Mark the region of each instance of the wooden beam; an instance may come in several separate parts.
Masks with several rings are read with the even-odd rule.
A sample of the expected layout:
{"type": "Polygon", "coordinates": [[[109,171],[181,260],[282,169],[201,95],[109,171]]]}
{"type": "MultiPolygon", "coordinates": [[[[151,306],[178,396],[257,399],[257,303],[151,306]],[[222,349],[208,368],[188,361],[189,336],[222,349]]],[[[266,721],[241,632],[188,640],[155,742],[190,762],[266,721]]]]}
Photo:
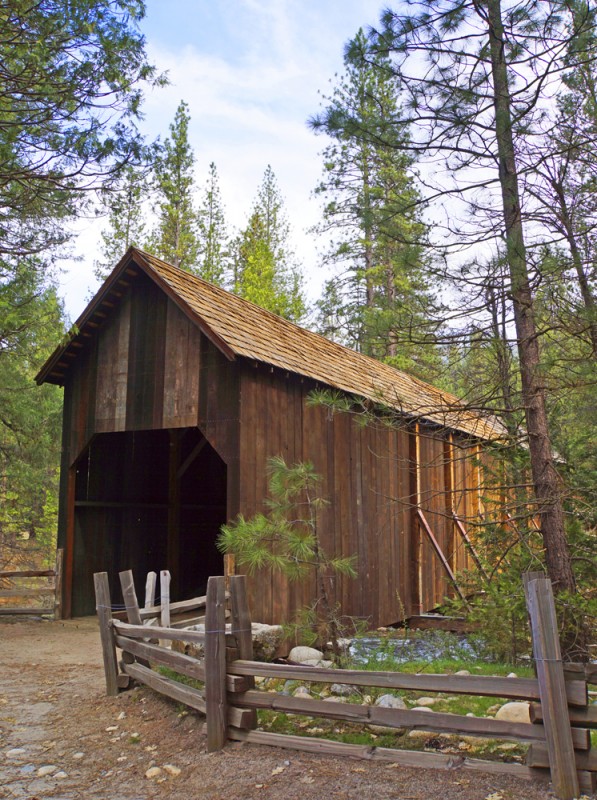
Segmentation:
{"type": "Polygon", "coordinates": [[[55,589],[54,612],[54,619],[58,620],[62,619],[63,600],[62,595],[64,552],[63,548],[58,548],[56,552],[55,573],[55,589]]]}
{"type": "Polygon", "coordinates": [[[72,465],[68,471],[66,497],[66,524],[64,558],[63,603],[63,616],[68,619],[72,616],[73,585],[74,563],[75,531],[75,498],[76,476],[76,465],[72,465]]]}
{"type": "Polygon", "coordinates": [[[180,480],[186,472],[190,466],[196,459],[206,445],[207,441],[205,438],[202,438],[193,449],[178,469],[177,474],[178,479],[180,480]]]}
{"type": "Polygon", "coordinates": [[[450,581],[461,599],[468,608],[469,605],[465,596],[457,582],[454,574],[444,554],[421,509],[417,508],[417,514],[418,520],[429,539],[435,552],[439,559],[450,581]]]}
{"type": "Polygon", "coordinates": [[[485,580],[488,582],[489,578],[483,567],[478,555],[468,534],[462,522],[452,508],[452,515],[457,529],[460,535],[463,539],[478,569],[485,580]]]}

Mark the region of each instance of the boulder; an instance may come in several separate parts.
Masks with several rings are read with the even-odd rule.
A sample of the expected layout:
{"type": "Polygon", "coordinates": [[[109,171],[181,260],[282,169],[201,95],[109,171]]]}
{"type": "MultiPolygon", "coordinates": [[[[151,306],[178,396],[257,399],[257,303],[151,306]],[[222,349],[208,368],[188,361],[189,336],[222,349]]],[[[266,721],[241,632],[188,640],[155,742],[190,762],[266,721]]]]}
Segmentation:
{"type": "Polygon", "coordinates": [[[402,710],[406,710],[407,706],[404,700],[400,697],[395,696],[390,694],[384,694],[377,698],[375,702],[375,705],[380,707],[397,709],[402,710]]]}
{"type": "Polygon", "coordinates": [[[431,697],[422,697],[415,700],[417,707],[426,707],[434,705],[439,701],[435,698],[431,697]]]}
{"type": "Polygon", "coordinates": [[[330,690],[331,694],[339,696],[349,696],[355,692],[355,687],[345,684],[335,683],[331,685],[330,690]]]}
{"type": "Polygon", "coordinates": [[[253,649],[253,659],[257,661],[269,662],[275,657],[283,639],[283,630],[281,625],[270,625],[259,623],[252,623],[253,649]]]}
{"type": "Polygon", "coordinates": [[[514,722],[530,723],[529,702],[508,702],[497,711],[495,715],[495,719],[514,722]]]}
{"type": "Polygon", "coordinates": [[[314,648],[303,646],[297,646],[292,648],[288,657],[289,661],[301,664],[313,662],[313,661],[320,662],[324,656],[323,652],[314,648]]]}

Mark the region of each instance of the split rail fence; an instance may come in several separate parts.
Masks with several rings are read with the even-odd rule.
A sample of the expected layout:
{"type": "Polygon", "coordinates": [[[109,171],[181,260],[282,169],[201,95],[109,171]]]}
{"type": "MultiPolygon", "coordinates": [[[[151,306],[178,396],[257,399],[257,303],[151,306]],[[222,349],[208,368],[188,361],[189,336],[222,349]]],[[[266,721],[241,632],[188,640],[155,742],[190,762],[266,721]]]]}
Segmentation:
{"type": "Polygon", "coordinates": [[[46,596],[54,596],[53,606],[22,606],[14,607],[6,605],[0,605],[0,615],[33,615],[37,616],[53,614],[54,619],[62,619],[62,582],[63,550],[58,548],[54,568],[45,570],[8,570],[0,571],[0,598],[20,599],[27,598],[40,598],[46,596]],[[43,582],[38,583],[38,579],[47,579],[54,578],[51,583],[43,582]],[[27,579],[27,586],[18,586],[25,579],[27,579]],[[30,585],[33,578],[35,585],[30,585]],[[12,585],[6,587],[7,582],[12,585]]]}
{"type": "Polygon", "coordinates": [[[208,751],[221,750],[229,739],[311,752],[397,763],[409,767],[478,770],[530,779],[551,780],[557,798],[569,800],[597,788],[597,751],[591,749],[590,728],[597,728],[597,706],[589,706],[587,682],[597,682],[597,667],[562,663],[551,582],[530,573],[525,581],[537,677],[527,678],[417,674],[366,671],[254,662],[250,617],[243,576],[209,578],[207,596],[177,603],[164,602],[163,588],[160,606],[146,598],[146,608],[139,608],[130,570],[120,574],[128,622],[113,619],[107,572],[94,575],[108,695],[115,695],[133,679],[206,715],[208,751]],[[454,755],[376,747],[256,730],[259,708],[361,724],[518,741],[530,744],[525,764],[497,762],[454,755]],[[389,690],[408,690],[497,697],[530,702],[532,724],[435,712],[428,713],[289,696],[255,688],[255,677],[379,687],[389,690]],[[204,632],[176,627],[178,620],[164,625],[164,617],[203,611],[204,632]],[[152,670],[151,665],[168,667],[175,672],[204,683],[204,690],[193,688],[152,670]],[[168,649],[166,642],[180,641],[204,646],[204,658],[198,658],[168,649]],[[119,672],[116,647],[122,650],[119,672]],[[231,622],[226,623],[228,605],[231,622]]]}

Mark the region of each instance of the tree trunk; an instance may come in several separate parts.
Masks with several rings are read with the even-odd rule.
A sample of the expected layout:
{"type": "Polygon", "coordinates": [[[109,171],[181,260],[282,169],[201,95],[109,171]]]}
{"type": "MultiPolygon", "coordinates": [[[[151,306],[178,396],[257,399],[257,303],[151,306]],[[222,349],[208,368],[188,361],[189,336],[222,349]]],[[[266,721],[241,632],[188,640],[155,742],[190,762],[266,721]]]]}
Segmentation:
{"type": "Polygon", "coordinates": [[[549,433],[532,294],[527,265],[519,196],[518,180],[511,121],[511,103],[505,54],[505,45],[500,0],[485,0],[477,7],[487,18],[493,82],[493,99],[495,111],[495,131],[497,143],[507,251],[519,355],[522,390],[528,436],[532,476],[548,572],[556,591],[575,592],[576,588],[569,549],[565,534],[560,479],[555,467],[549,433]]]}

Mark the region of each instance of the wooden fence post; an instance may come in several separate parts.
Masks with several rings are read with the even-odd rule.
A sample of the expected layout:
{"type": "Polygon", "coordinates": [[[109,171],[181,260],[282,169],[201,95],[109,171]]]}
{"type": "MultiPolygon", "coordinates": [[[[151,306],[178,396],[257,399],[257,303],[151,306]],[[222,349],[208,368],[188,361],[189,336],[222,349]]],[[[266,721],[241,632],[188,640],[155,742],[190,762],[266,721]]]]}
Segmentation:
{"type": "Polygon", "coordinates": [[[119,575],[127,617],[129,624],[142,625],[142,620],[140,614],[139,606],[136,594],[132,570],[120,571],[119,575]]]}
{"type": "MultiPolygon", "coordinates": [[[[119,575],[127,617],[129,624],[142,625],[143,623],[140,613],[139,606],[135,589],[133,574],[132,570],[120,571],[119,575]]],[[[149,668],[149,663],[146,659],[138,658],[138,663],[149,668]]]]}
{"type": "Polygon", "coordinates": [[[208,581],[206,601],[205,640],[205,686],[207,729],[207,743],[208,753],[223,749],[227,736],[226,670],[225,591],[225,577],[210,577],[208,581]]]}
{"type": "Polygon", "coordinates": [[[94,573],[94,581],[96,600],[96,607],[99,623],[107,695],[112,696],[118,695],[118,671],[115,645],[113,632],[110,623],[112,619],[111,604],[108,576],[106,572],[94,573]]]}
{"type": "Polygon", "coordinates": [[[579,796],[579,786],[576,768],[574,748],[569,717],[565,681],[559,640],[555,606],[551,582],[544,577],[526,581],[527,608],[530,616],[534,658],[536,667],[552,782],[556,796],[562,800],[571,800],[579,796]]]}
{"type": "Polygon", "coordinates": [[[160,603],[161,607],[160,620],[161,627],[170,627],[170,590],[171,576],[169,570],[162,570],[160,573],[160,603]]]}
{"type": "Polygon", "coordinates": [[[156,572],[150,571],[147,575],[145,591],[145,601],[144,605],[146,609],[155,605],[156,584],[157,578],[156,572]]]}
{"type": "Polygon", "coordinates": [[[64,552],[62,548],[58,548],[56,553],[55,572],[55,579],[54,583],[55,587],[54,619],[58,620],[62,619],[62,597],[63,583],[62,579],[63,571],[63,564],[64,552]]]}
{"type": "MultiPolygon", "coordinates": [[[[231,612],[231,633],[235,636],[238,648],[238,657],[242,660],[253,660],[253,642],[251,618],[247,600],[246,585],[246,575],[230,575],[231,612]]],[[[244,729],[253,729],[257,727],[257,711],[245,709],[242,720],[244,729]]],[[[243,680],[243,691],[253,689],[255,685],[254,676],[245,676],[243,680]]],[[[233,694],[230,701],[234,702],[233,694]]]]}

